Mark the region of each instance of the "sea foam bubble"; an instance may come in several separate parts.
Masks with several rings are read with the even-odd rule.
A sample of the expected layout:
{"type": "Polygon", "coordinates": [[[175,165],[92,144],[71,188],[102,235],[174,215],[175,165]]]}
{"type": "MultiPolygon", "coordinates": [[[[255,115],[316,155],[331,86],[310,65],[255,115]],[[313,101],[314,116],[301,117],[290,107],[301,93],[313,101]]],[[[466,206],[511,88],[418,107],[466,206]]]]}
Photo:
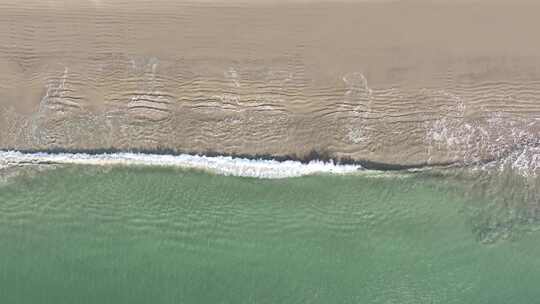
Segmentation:
{"type": "Polygon", "coordinates": [[[42,152],[30,153],[25,153],[17,151],[0,151],[0,168],[14,165],[37,164],[67,164],[90,165],[127,165],[150,166],[160,166],[190,168],[209,171],[221,175],[275,179],[325,173],[338,174],[354,173],[363,168],[358,165],[340,165],[332,162],[312,161],[308,163],[302,163],[298,161],[284,161],[238,158],[227,156],[208,156],[181,154],[177,155],[168,155],[133,153],[88,154],[84,153],[46,153],[42,152]]]}

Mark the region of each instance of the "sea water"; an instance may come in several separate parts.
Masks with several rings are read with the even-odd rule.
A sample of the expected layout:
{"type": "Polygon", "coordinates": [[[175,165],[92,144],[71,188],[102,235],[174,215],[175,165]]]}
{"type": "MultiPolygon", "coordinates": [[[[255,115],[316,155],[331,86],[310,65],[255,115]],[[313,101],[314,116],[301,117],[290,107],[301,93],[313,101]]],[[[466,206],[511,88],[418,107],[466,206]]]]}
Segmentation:
{"type": "Polygon", "coordinates": [[[540,233],[535,232],[538,222],[536,183],[503,176],[494,178],[481,174],[419,172],[342,175],[327,174],[281,179],[265,179],[225,176],[185,169],[162,167],[64,165],[44,170],[24,169],[0,183],[0,303],[424,303],[536,303],[540,297],[540,233]]]}

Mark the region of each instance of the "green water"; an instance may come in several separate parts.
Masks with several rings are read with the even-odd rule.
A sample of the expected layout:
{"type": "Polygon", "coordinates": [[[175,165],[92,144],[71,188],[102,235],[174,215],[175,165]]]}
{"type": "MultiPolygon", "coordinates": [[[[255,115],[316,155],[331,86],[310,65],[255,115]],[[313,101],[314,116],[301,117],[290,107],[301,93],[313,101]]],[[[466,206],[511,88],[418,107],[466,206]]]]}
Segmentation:
{"type": "Polygon", "coordinates": [[[482,196],[476,201],[463,193],[467,182],[445,177],[422,175],[352,176],[317,176],[277,180],[226,177],[176,169],[68,167],[14,178],[0,186],[0,303],[487,303],[540,303],[540,234],[532,231],[493,242],[482,242],[476,221],[483,217],[469,210],[482,210],[482,196]]]}

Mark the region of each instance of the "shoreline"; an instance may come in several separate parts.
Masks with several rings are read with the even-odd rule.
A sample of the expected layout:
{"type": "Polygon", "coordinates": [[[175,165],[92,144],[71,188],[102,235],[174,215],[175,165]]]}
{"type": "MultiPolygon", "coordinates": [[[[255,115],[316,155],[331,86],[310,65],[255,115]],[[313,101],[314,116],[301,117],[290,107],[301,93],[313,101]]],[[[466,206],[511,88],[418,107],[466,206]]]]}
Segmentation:
{"type": "MultiPolygon", "coordinates": [[[[336,165],[352,165],[361,167],[366,170],[385,171],[399,171],[438,167],[462,166],[466,166],[471,164],[457,161],[437,162],[429,162],[410,163],[404,164],[374,161],[367,159],[354,159],[350,157],[341,157],[327,151],[321,150],[312,150],[308,153],[302,154],[280,154],[258,153],[254,154],[240,153],[225,153],[211,150],[207,151],[194,151],[165,148],[145,149],[147,148],[120,149],[109,147],[110,148],[87,149],[69,149],[65,148],[35,149],[0,148],[0,153],[5,152],[19,152],[25,154],[82,154],[95,156],[117,154],[129,154],[177,156],[187,155],[188,156],[213,157],[229,157],[233,159],[241,159],[257,161],[270,161],[285,162],[290,161],[302,164],[308,164],[312,162],[332,163],[336,165]]],[[[487,159],[489,160],[475,162],[474,164],[483,164],[491,162],[497,159],[487,159]]]]}
{"type": "Polygon", "coordinates": [[[45,152],[27,153],[16,151],[0,151],[0,168],[15,165],[59,165],[64,164],[101,166],[114,165],[147,166],[175,167],[208,171],[220,175],[271,179],[295,177],[318,174],[349,174],[364,170],[361,166],[353,165],[336,164],[332,161],[326,162],[319,160],[313,160],[307,163],[290,160],[281,161],[264,159],[257,159],[235,158],[231,156],[207,156],[183,154],[176,155],[164,154],[148,154],[127,152],[96,154],[76,153],[49,153],[45,152]]]}
{"type": "Polygon", "coordinates": [[[0,170],[14,166],[27,165],[60,165],[64,164],[102,166],[147,166],[172,167],[201,170],[220,175],[269,179],[296,177],[320,174],[352,174],[360,172],[415,172],[434,169],[447,169],[456,168],[476,170],[501,172],[510,169],[523,176],[536,176],[540,167],[538,149],[525,149],[511,153],[500,158],[483,161],[465,163],[456,161],[447,163],[408,165],[381,163],[375,163],[370,161],[336,158],[327,153],[314,151],[302,157],[296,155],[274,156],[266,154],[257,155],[221,154],[216,152],[200,153],[181,152],[174,150],[162,149],[150,150],[144,149],[120,150],[112,149],[72,150],[62,149],[40,150],[32,150],[0,149],[0,170]]]}

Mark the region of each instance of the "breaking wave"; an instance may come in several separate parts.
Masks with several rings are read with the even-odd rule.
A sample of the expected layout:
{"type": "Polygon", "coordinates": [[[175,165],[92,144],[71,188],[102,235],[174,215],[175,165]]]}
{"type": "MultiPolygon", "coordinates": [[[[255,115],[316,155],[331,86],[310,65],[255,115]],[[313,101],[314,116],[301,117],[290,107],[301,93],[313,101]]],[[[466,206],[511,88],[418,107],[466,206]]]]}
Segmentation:
{"type": "Polygon", "coordinates": [[[221,175],[263,178],[283,178],[325,173],[338,174],[354,173],[363,168],[358,165],[343,165],[315,160],[308,163],[289,160],[285,161],[239,158],[228,156],[206,156],[182,154],[178,155],[167,155],[132,153],[90,154],[82,153],[47,153],[43,152],[31,153],[25,153],[17,151],[0,151],[0,168],[18,165],[45,164],[67,164],[90,165],[128,165],[151,166],[160,166],[190,168],[209,171],[221,175]]]}

